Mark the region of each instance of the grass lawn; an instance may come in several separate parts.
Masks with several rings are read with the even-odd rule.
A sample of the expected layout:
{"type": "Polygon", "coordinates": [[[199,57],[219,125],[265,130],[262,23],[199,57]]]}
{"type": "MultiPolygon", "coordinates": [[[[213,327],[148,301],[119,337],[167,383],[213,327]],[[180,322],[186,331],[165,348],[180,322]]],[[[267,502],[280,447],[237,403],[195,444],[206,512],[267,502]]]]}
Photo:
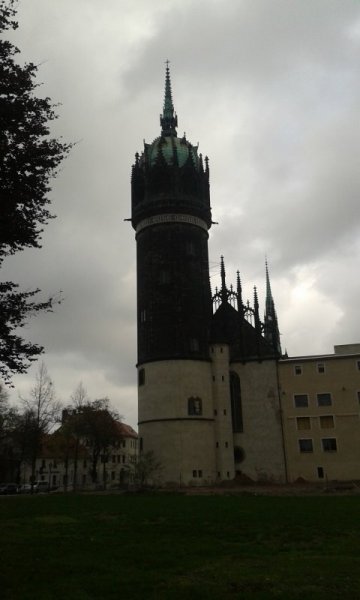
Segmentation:
{"type": "Polygon", "coordinates": [[[276,497],[254,496],[187,496],[162,494],[152,495],[69,495],[0,497],[0,594],[1,600],[92,599],[215,599],[240,598],[245,600],[277,598],[309,600],[360,599],[360,498],[355,496],[276,497]]]}

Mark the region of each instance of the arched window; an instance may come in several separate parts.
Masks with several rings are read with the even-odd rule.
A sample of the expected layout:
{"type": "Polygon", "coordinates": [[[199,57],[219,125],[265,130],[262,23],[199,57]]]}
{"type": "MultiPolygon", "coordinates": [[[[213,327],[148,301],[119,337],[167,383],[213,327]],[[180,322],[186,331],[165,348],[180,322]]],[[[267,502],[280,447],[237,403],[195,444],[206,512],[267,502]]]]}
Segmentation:
{"type": "Polygon", "coordinates": [[[202,400],[198,397],[190,397],[188,400],[188,414],[190,415],[194,415],[199,416],[197,415],[202,415],[202,400]]]}

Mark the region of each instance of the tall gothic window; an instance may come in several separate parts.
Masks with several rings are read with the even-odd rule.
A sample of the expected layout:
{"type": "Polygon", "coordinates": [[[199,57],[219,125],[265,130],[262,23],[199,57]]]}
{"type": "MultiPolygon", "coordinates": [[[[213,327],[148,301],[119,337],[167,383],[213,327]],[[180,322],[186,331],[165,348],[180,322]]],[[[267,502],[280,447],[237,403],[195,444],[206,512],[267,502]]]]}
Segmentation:
{"type": "Polygon", "coordinates": [[[232,371],[230,373],[230,387],[231,401],[232,423],[233,432],[243,432],[243,419],[242,408],[241,393],[240,380],[239,376],[236,372],[232,371]]]}

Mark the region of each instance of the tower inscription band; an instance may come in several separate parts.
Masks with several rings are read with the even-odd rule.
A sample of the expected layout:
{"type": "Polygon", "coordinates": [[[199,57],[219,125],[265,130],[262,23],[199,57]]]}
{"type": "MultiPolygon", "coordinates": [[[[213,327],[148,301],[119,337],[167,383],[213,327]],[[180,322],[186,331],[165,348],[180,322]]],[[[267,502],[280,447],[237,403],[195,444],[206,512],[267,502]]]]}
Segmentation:
{"type": "Polygon", "coordinates": [[[201,219],[191,215],[185,214],[163,214],[147,218],[141,221],[138,225],[136,229],[136,233],[138,233],[145,228],[154,225],[158,224],[171,223],[185,223],[194,225],[208,232],[208,227],[206,223],[201,219]]]}

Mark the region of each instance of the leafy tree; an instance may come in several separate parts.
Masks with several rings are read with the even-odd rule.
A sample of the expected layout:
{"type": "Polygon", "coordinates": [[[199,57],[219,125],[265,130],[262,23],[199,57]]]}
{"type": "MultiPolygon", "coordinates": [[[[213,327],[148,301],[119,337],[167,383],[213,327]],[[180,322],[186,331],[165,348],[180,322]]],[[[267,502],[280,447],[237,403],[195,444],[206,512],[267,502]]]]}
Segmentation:
{"type": "MultiPolygon", "coordinates": [[[[72,146],[50,137],[50,123],[56,118],[55,107],[49,98],[39,98],[33,93],[37,87],[36,78],[38,67],[32,63],[22,65],[16,64],[15,57],[19,50],[10,42],[2,37],[0,41],[0,196],[1,210],[0,233],[0,265],[6,256],[28,247],[39,248],[43,227],[52,217],[48,209],[51,178],[56,175],[59,165],[72,146]]],[[[10,382],[12,374],[25,372],[31,363],[44,349],[40,346],[23,340],[16,332],[17,328],[22,327],[33,314],[45,310],[51,310],[56,300],[51,298],[44,302],[38,302],[33,298],[40,290],[21,292],[15,282],[1,282],[0,287],[0,374],[6,382],[10,382]]],[[[10,29],[16,29],[18,25],[14,20],[17,0],[0,0],[0,35],[10,29]]]]}

